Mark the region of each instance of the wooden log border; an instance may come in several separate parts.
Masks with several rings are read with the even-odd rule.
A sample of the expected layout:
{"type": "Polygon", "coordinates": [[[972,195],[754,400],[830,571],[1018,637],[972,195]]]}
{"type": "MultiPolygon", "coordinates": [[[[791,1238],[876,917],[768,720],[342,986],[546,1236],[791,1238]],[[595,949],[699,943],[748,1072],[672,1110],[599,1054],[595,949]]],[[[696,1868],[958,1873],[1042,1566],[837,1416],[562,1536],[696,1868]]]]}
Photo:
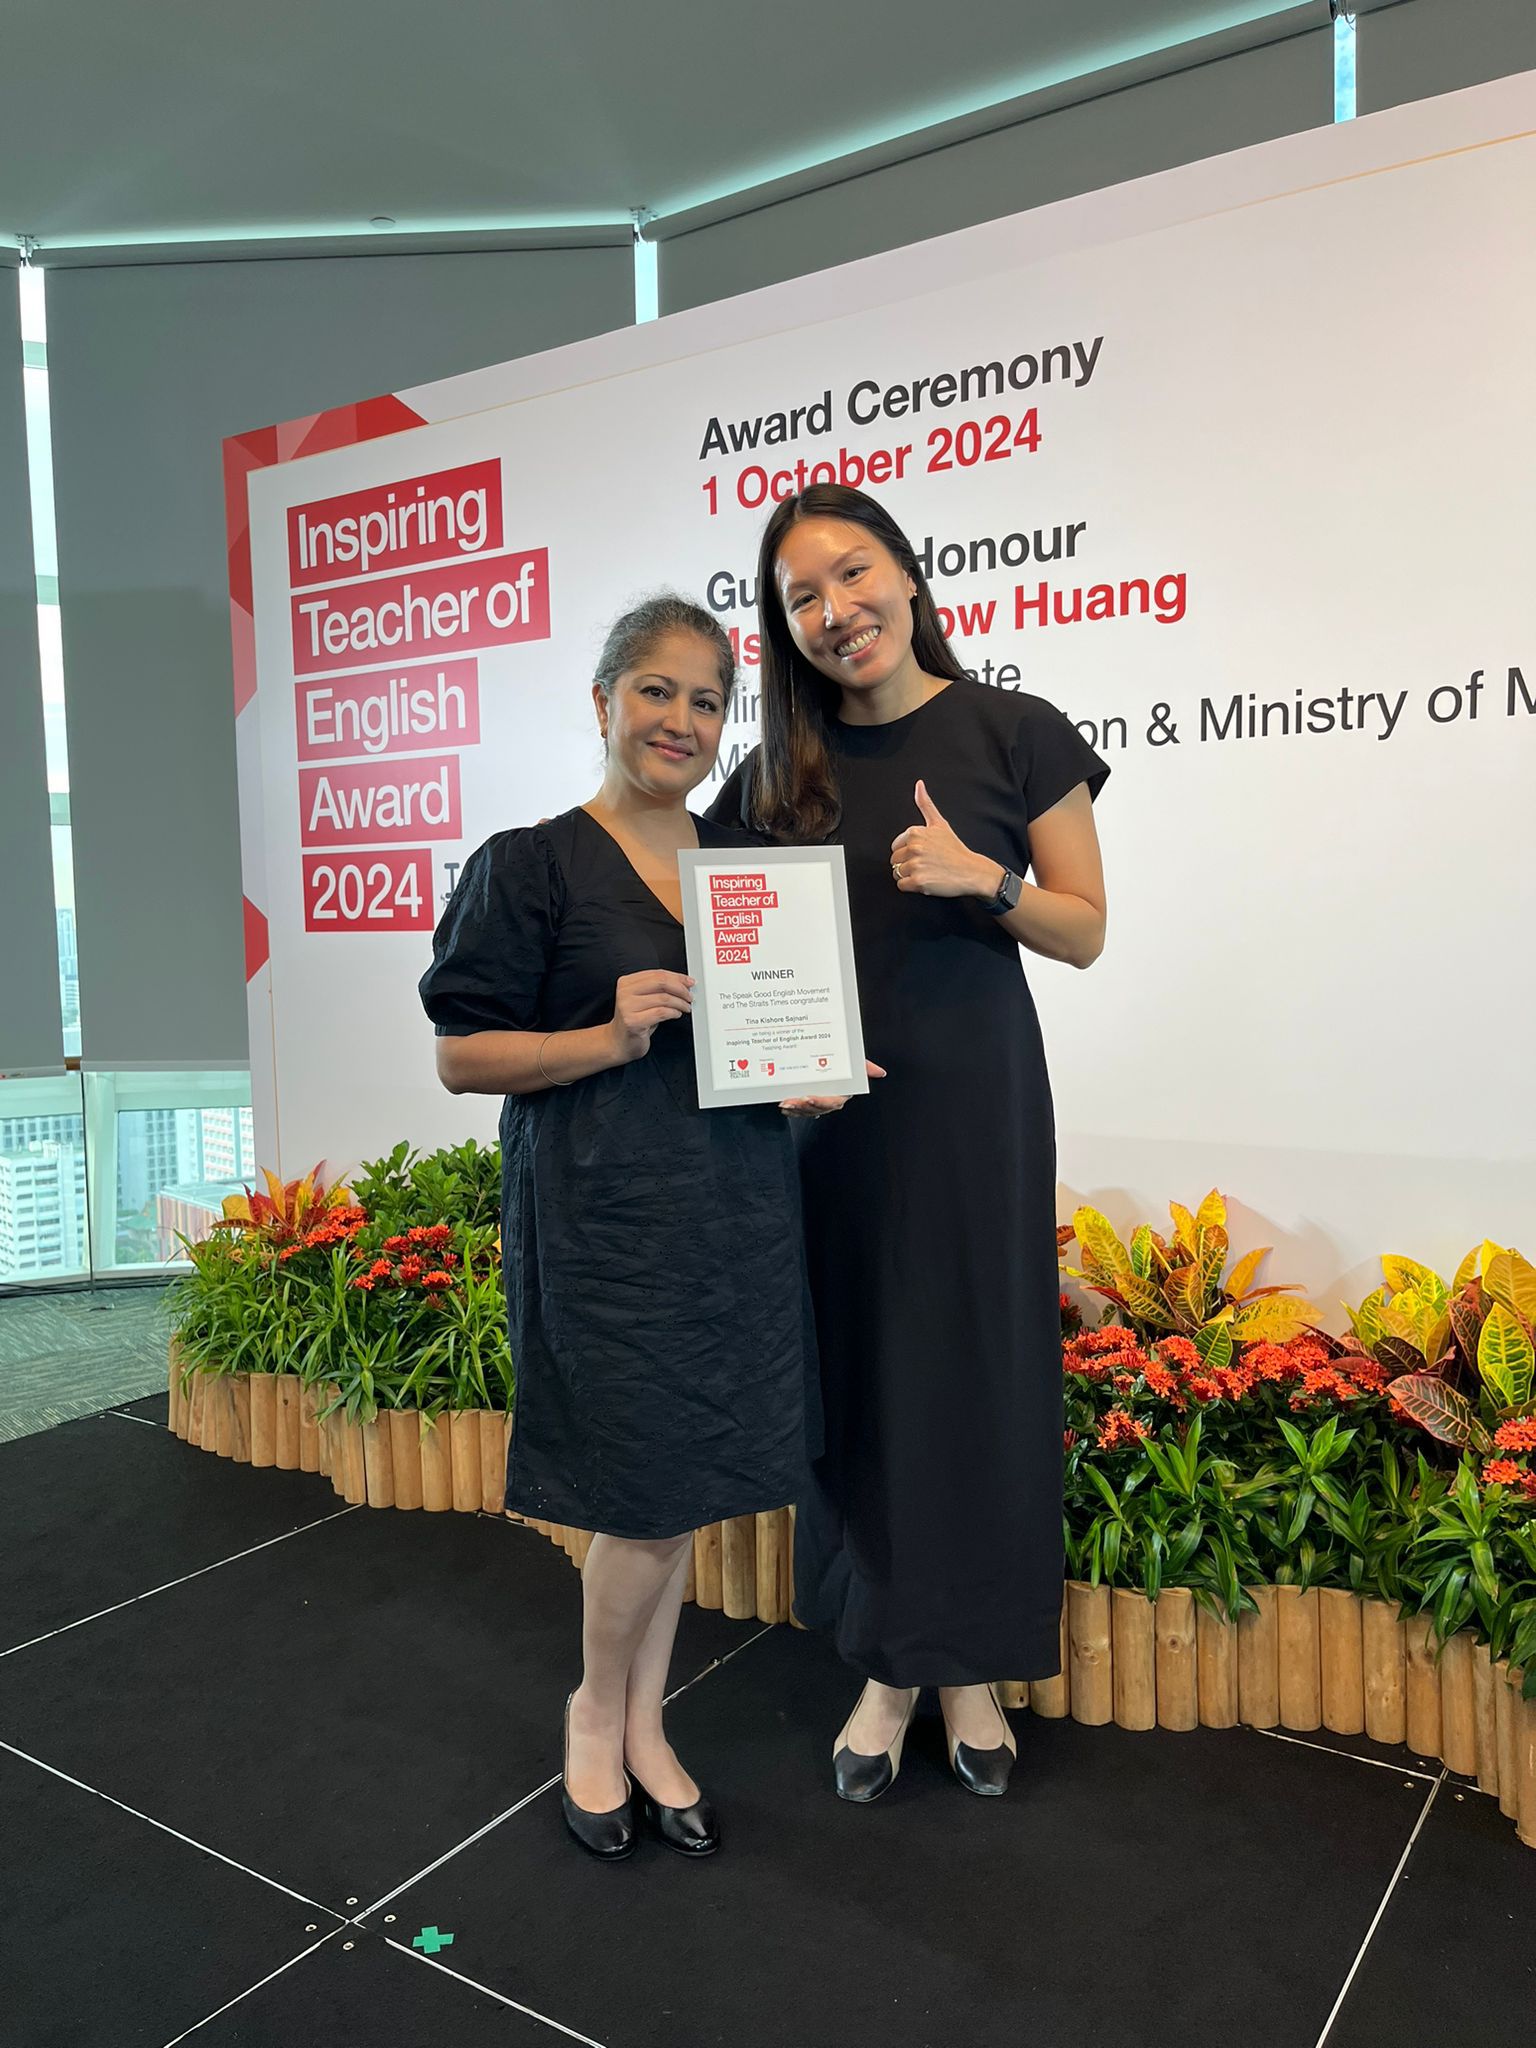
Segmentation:
{"type": "MultiPolygon", "coordinates": [[[[1520,1842],[1536,1849],[1536,1701],[1521,1698],[1522,1670],[1491,1659],[1466,1630],[1441,1647],[1426,1615],[1400,1620],[1394,1606],[1332,1588],[1301,1595],[1291,1587],[1250,1586],[1257,1609],[1233,1624],[1196,1607],[1187,1589],[1170,1589],[1154,1604],[1135,1590],[1064,1587],[1061,1673],[1056,1678],[999,1682],[1004,1703],[1051,1717],[1138,1730],[1248,1726],[1367,1734],[1474,1781],[1515,1824],[1520,1842]]],[[[511,1419],[497,1411],[460,1411],[430,1419],[416,1411],[389,1411],[362,1427],[338,1415],[316,1424],[335,1389],[301,1385],[294,1375],[216,1374],[183,1367],[172,1341],[168,1425],[181,1441],[239,1462],[322,1473],[355,1506],[501,1514],[542,1534],[581,1568],[591,1535],[504,1511],[504,1470],[511,1419]]],[[[686,1597],[731,1615],[782,1623],[793,1619],[793,1513],[786,1507],[695,1531],[686,1597]]]]}

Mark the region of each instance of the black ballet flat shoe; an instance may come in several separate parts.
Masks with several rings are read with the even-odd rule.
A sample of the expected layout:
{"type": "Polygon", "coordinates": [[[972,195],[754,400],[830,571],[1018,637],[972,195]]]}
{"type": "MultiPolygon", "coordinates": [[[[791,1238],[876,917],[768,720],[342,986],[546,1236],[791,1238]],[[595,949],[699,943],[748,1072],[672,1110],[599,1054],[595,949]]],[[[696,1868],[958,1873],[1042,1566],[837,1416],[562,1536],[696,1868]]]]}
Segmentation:
{"type": "Polygon", "coordinates": [[[958,1741],[946,1723],[946,1737],[950,1762],[956,1778],[967,1791],[981,1797],[1000,1797],[1007,1789],[1011,1772],[1016,1759],[1016,1744],[994,1685],[989,1690],[1002,1723],[1004,1742],[995,1748],[979,1749],[958,1741]]]}
{"type": "Polygon", "coordinates": [[[570,1695],[565,1707],[563,1743],[562,1810],[567,1830],[587,1852],[601,1860],[620,1860],[632,1854],[636,1845],[636,1833],[633,1786],[626,1772],[627,1797],[619,1807],[602,1813],[594,1813],[577,1805],[564,1785],[564,1760],[568,1753],[570,1695]]]}
{"type": "Polygon", "coordinates": [[[703,1796],[687,1807],[669,1807],[657,1801],[640,1786],[640,1812],[647,1827],[665,1846],[682,1855],[697,1858],[714,1854],[721,1844],[717,1818],[709,1800],[703,1796]]]}
{"type": "Polygon", "coordinates": [[[870,1803],[888,1791],[899,1773],[904,1743],[919,1697],[919,1688],[913,1688],[908,1707],[891,1745],[886,1751],[871,1755],[856,1752],[846,1745],[849,1728],[857,1713],[857,1705],[833,1746],[834,1787],[838,1797],[853,1803],[870,1803]]]}

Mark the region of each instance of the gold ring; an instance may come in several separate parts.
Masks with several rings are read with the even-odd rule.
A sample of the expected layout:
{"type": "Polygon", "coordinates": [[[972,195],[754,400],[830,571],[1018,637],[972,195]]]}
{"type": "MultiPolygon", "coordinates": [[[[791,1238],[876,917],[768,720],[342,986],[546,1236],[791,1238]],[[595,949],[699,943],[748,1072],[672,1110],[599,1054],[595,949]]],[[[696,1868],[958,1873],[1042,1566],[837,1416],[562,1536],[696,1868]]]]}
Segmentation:
{"type": "Polygon", "coordinates": [[[896,862],[892,864],[892,873],[894,878],[898,880],[902,879],[903,875],[903,863],[896,862]]]}

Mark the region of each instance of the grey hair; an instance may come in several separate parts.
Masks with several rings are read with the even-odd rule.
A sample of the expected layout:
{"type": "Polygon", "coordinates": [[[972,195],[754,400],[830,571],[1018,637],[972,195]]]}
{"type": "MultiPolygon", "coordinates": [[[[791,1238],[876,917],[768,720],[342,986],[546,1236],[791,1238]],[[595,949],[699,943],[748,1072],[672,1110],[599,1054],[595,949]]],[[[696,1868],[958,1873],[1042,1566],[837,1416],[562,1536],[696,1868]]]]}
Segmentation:
{"type": "Polygon", "coordinates": [[[620,674],[642,664],[660,640],[671,633],[690,632],[707,643],[715,655],[724,700],[728,706],[736,681],[735,655],[728,634],[714,615],[675,591],[662,591],[647,597],[621,615],[610,628],[594,668],[594,680],[608,701],[620,674]]]}

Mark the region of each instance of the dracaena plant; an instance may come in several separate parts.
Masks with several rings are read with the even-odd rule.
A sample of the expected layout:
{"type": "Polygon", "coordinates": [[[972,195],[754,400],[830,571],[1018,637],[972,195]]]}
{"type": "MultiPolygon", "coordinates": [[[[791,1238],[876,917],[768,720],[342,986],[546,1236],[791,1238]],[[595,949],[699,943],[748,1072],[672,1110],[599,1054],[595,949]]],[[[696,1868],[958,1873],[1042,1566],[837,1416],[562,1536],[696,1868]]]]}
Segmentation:
{"type": "Polygon", "coordinates": [[[1319,1311],[1295,1293],[1294,1283],[1254,1284],[1270,1246],[1250,1250],[1228,1270],[1230,1247],[1226,1203],[1213,1189],[1194,1212],[1178,1202],[1170,1203],[1171,1239],[1143,1222],[1124,1243],[1104,1214],[1087,1205],[1075,1211],[1071,1232],[1080,1246],[1080,1266],[1064,1266],[1068,1275],[1111,1303],[1116,1317],[1145,1344],[1173,1335],[1191,1340],[1208,1369],[1231,1365],[1237,1345],[1260,1342],[1286,1343],[1319,1320],[1319,1311]]]}

